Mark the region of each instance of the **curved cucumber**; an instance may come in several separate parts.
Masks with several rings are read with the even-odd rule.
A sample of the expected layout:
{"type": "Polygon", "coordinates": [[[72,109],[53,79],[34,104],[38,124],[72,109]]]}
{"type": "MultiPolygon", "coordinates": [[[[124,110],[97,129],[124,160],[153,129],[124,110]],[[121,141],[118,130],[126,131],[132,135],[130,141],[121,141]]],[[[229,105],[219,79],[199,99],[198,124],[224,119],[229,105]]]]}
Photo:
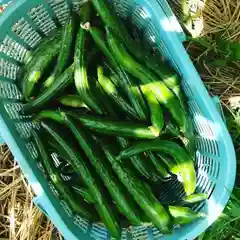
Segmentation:
{"type": "Polygon", "coordinates": [[[76,88],[84,103],[91,109],[100,114],[102,114],[103,113],[101,109],[91,91],[91,87],[89,82],[89,78],[87,72],[87,65],[85,61],[85,53],[86,37],[87,33],[83,28],[83,24],[85,24],[89,18],[90,16],[90,4],[86,4],[82,9],[82,22],[78,32],[77,37],[75,49],[74,62],[74,74],[75,84],[76,88]]]}
{"type": "Polygon", "coordinates": [[[164,126],[164,117],[162,108],[159,103],[152,91],[150,91],[143,86],[141,88],[144,96],[146,100],[150,110],[151,120],[152,125],[155,131],[159,133],[160,134],[164,126]]]}
{"type": "Polygon", "coordinates": [[[124,189],[120,181],[112,174],[112,170],[106,162],[104,155],[101,149],[95,142],[89,133],[87,133],[79,123],[66,114],[62,114],[66,126],[70,128],[76,139],[91,163],[94,167],[104,183],[110,194],[112,198],[116,203],[116,205],[120,210],[132,223],[137,225],[141,223],[136,203],[134,201],[128,193],[124,189]]]}
{"type": "Polygon", "coordinates": [[[68,107],[79,108],[84,108],[89,109],[85,103],[84,104],[80,96],[78,95],[64,95],[66,96],[62,96],[58,98],[58,102],[59,102],[63,105],[68,107]]]}
{"type": "Polygon", "coordinates": [[[167,86],[162,82],[149,70],[139,63],[127,52],[123,46],[113,35],[113,34],[108,31],[108,43],[110,48],[116,59],[128,72],[141,81],[141,83],[145,85],[144,87],[152,91],[156,97],[159,102],[168,108],[174,119],[179,125],[183,132],[185,130],[186,118],[185,112],[177,98],[167,86]]]}
{"type": "Polygon", "coordinates": [[[162,233],[171,233],[172,227],[171,220],[167,212],[149,189],[149,186],[135,177],[131,170],[125,167],[117,161],[116,156],[113,151],[110,147],[104,143],[101,143],[101,145],[109,162],[111,163],[113,169],[119,178],[134,198],[146,215],[153,223],[157,228],[159,228],[162,233]]]}
{"type": "Polygon", "coordinates": [[[94,204],[95,202],[93,198],[87,189],[76,186],[74,186],[72,187],[74,191],[84,198],[87,202],[94,204]]]}
{"type": "Polygon", "coordinates": [[[26,114],[38,111],[40,109],[49,102],[53,99],[57,97],[63,90],[73,82],[73,75],[74,65],[72,64],[69,68],[64,71],[54,83],[54,84],[49,87],[34,100],[24,105],[22,111],[26,114]]]}
{"type": "Polygon", "coordinates": [[[23,95],[26,100],[28,100],[32,93],[36,85],[39,81],[43,75],[45,70],[46,70],[49,65],[58,54],[61,46],[61,40],[60,35],[56,35],[52,40],[53,41],[49,41],[47,46],[37,52],[28,65],[28,68],[25,74],[23,79],[22,86],[23,95]]]}
{"type": "Polygon", "coordinates": [[[183,200],[185,203],[189,203],[192,204],[200,202],[205,200],[208,199],[208,194],[202,193],[196,193],[198,194],[194,194],[184,197],[183,200]]]}
{"type": "Polygon", "coordinates": [[[189,208],[185,207],[173,206],[169,206],[169,211],[172,216],[174,220],[174,223],[182,225],[191,223],[196,220],[197,220],[205,215],[204,214],[198,213],[197,213],[193,211],[189,208]]]}
{"type": "Polygon", "coordinates": [[[95,207],[103,221],[106,226],[110,232],[112,236],[118,238],[120,233],[119,225],[115,216],[111,208],[110,203],[108,199],[104,194],[102,190],[101,182],[96,175],[93,175],[93,169],[87,163],[88,161],[81,156],[77,150],[73,146],[70,142],[70,139],[65,140],[65,136],[62,136],[61,129],[56,128],[56,125],[46,121],[42,121],[41,125],[55,140],[63,148],[64,148],[69,157],[68,160],[80,175],[82,180],[92,196],[95,202],[95,207]]]}
{"type": "Polygon", "coordinates": [[[103,89],[108,95],[119,107],[121,109],[130,117],[134,119],[138,119],[138,117],[135,111],[125,100],[119,93],[116,87],[112,81],[106,76],[104,74],[103,69],[100,65],[97,69],[98,77],[98,81],[103,89]]]}
{"type": "Polygon", "coordinates": [[[69,188],[65,185],[60,175],[56,169],[53,163],[53,160],[49,157],[44,145],[42,141],[38,135],[35,131],[32,131],[33,136],[39,152],[40,159],[46,172],[47,172],[53,185],[54,185],[58,192],[60,196],[60,198],[64,199],[71,207],[73,211],[90,220],[96,220],[96,213],[94,213],[94,209],[80,198],[76,199],[76,198],[69,188]]]}
{"type": "MultiPolygon", "coordinates": [[[[143,176],[147,179],[151,180],[151,181],[155,182],[160,179],[159,178],[154,168],[151,163],[147,162],[143,155],[135,155],[131,157],[130,160],[133,166],[141,176],[143,176]]],[[[121,148],[122,149],[124,149],[130,146],[130,144],[128,140],[122,137],[117,137],[117,141],[121,148]]]]}
{"type": "Polygon", "coordinates": [[[194,168],[194,164],[192,159],[178,144],[166,140],[162,140],[156,139],[157,140],[146,141],[137,143],[126,149],[121,152],[118,157],[119,159],[123,159],[128,158],[134,155],[147,151],[155,151],[164,152],[172,156],[175,160],[177,164],[170,170],[173,172],[181,174],[182,179],[184,188],[187,195],[191,195],[195,191],[196,187],[196,173],[194,168]]]}
{"type": "Polygon", "coordinates": [[[66,68],[69,61],[70,53],[71,55],[71,50],[73,43],[73,23],[74,19],[70,17],[65,24],[64,29],[62,33],[62,38],[59,56],[58,57],[57,64],[53,71],[53,73],[49,76],[45,82],[44,81],[43,87],[46,88],[50,87],[53,83],[61,74],[65,69],[66,68]]]}
{"type": "Polygon", "coordinates": [[[119,84],[126,94],[130,102],[138,115],[140,119],[145,120],[147,115],[145,114],[144,109],[142,109],[140,104],[136,96],[132,93],[131,88],[132,81],[131,80],[125,70],[120,67],[117,61],[116,61],[107,44],[106,36],[102,30],[94,27],[91,27],[88,29],[97,46],[100,48],[103,53],[108,59],[110,61],[110,65],[113,66],[117,73],[119,81],[118,80],[119,84]]]}

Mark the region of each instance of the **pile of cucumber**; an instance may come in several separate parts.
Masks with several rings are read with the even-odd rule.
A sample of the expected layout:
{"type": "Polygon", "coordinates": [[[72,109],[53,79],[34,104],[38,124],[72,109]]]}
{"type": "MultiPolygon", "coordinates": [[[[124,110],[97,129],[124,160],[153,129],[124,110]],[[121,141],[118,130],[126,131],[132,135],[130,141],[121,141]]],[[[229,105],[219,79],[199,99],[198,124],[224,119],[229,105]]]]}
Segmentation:
{"type": "Polygon", "coordinates": [[[192,153],[186,143],[192,146],[194,136],[185,101],[185,97],[181,89],[181,80],[177,73],[162,59],[144,49],[141,44],[133,38],[126,27],[114,13],[106,0],[93,0],[81,7],[80,16],[73,12],[66,22],[64,28],[56,31],[42,41],[35,50],[29,53],[25,61],[22,78],[17,81],[24,97],[23,114],[31,115],[34,121],[41,124],[40,130],[33,129],[32,135],[39,152],[39,159],[49,181],[53,184],[59,195],[59,199],[67,201],[73,212],[93,222],[103,222],[113,237],[120,238],[121,227],[145,224],[152,224],[165,234],[171,233],[174,224],[188,224],[204,215],[191,210],[189,204],[204,200],[209,196],[196,192],[196,175],[192,153]],[[177,174],[186,194],[176,205],[163,205],[156,197],[151,187],[152,183],[168,179],[177,174]]]}

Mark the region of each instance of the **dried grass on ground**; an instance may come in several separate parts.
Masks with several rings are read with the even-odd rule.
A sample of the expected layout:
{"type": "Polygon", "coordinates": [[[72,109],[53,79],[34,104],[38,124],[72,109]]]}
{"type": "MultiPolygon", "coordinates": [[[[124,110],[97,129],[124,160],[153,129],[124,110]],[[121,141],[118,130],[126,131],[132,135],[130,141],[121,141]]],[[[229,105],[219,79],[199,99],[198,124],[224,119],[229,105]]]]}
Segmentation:
{"type": "Polygon", "coordinates": [[[52,236],[53,229],[54,229],[53,225],[41,212],[38,207],[35,206],[32,201],[33,195],[30,187],[25,180],[19,168],[10,151],[5,144],[0,147],[0,239],[3,240],[7,239],[12,240],[50,240],[52,236]]]}

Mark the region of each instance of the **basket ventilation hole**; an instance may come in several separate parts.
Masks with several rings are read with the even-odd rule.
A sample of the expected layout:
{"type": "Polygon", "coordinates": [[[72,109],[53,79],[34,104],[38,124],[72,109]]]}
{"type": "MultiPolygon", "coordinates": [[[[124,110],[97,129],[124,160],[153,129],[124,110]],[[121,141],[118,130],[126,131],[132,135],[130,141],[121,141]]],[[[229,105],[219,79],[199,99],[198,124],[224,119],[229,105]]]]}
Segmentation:
{"type": "Polygon", "coordinates": [[[219,160],[216,158],[212,158],[204,155],[198,151],[196,153],[196,158],[199,163],[197,178],[198,179],[197,184],[197,186],[201,192],[209,192],[211,187],[212,188],[213,188],[213,184],[214,186],[217,178],[218,178],[219,166],[219,160]]]}
{"type": "Polygon", "coordinates": [[[16,129],[18,132],[20,137],[25,139],[29,139],[31,136],[31,129],[35,127],[36,124],[31,122],[24,122],[22,123],[16,123],[15,125],[16,129]]]}
{"type": "Polygon", "coordinates": [[[200,137],[197,137],[196,140],[196,146],[199,151],[203,154],[208,155],[212,155],[214,157],[219,157],[219,149],[218,142],[214,140],[204,138],[200,137]]]}
{"type": "Polygon", "coordinates": [[[0,98],[3,99],[21,100],[22,96],[20,92],[16,86],[16,85],[9,83],[5,82],[1,82],[1,79],[0,81],[0,98]]]}
{"type": "Polygon", "coordinates": [[[35,47],[37,43],[41,40],[41,37],[31,26],[24,18],[21,18],[18,22],[13,25],[12,30],[15,34],[31,47],[35,47]]]}
{"type": "Polygon", "coordinates": [[[132,239],[136,239],[143,240],[148,238],[148,234],[147,227],[145,226],[134,226],[130,228],[129,231],[131,233],[132,237],[132,239]]]}
{"type": "Polygon", "coordinates": [[[32,9],[31,10],[28,14],[29,16],[32,20],[46,36],[47,35],[53,30],[56,29],[56,26],[54,22],[51,18],[47,11],[46,10],[43,6],[44,5],[38,5],[38,6],[32,9]]]}
{"type": "Polygon", "coordinates": [[[90,236],[94,238],[95,239],[99,239],[97,240],[101,239],[103,240],[108,239],[108,233],[106,229],[103,224],[99,223],[93,223],[92,226],[91,233],[90,231],[90,236]]]}
{"type": "Polygon", "coordinates": [[[63,208],[63,209],[67,214],[70,218],[71,217],[73,213],[71,209],[67,203],[65,201],[61,200],[60,203],[63,208]]]}
{"type": "Polygon", "coordinates": [[[62,26],[65,24],[67,18],[68,18],[70,11],[69,7],[68,6],[68,5],[65,0],[48,0],[49,4],[54,12],[58,20],[62,26]]]}
{"type": "Polygon", "coordinates": [[[16,60],[16,61],[23,62],[25,56],[27,52],[27,49],[26,49],[21,45],[17,42],[12,39],[8,36],[6,36],[2,42],[0,46],[0,52],[1,52],[12,58],[16,60]]]}
{"type": "Polygon", "coordinates": [[[164,185],[161,188],[162,190],[158,198],[162,203],[167,204],[173,203],[176,199],[180,199],[183,195],[184,197],[184,190],[182,185],[180,181],[179,183],[177,176],[173,175],[171,181],[162,184],[164,185]]]}
{"type": "Polygon", "coordinates": [[[76,215],[74,218],[74,224],[78,226],[81,230],[83,233],[87,233],[89,222],[81,217],[82,216],[76,215]]]}
{"type": "Polygon", "coordinates": [[[132,8],[132,6],[131,1],[125,0],[119,0],[121,1],[117,0],[118,1],[114,0],[113,0],[114,9],[116,13],[120,16],[121,16],[121,18],[125,19],[129,17],[129,13],[132,8]]]}
{"type": "Polygon", "coordinates": [[[81,6],[82,6],[90,0],[72,0],[72,2],[73,10],[78,13],[79,13],[81,6]]]}
{"type": "Polygon", "coordinates": [[[161,239],[159,238],[163,236],[163,234],[155,227],[153,227],[152,230],[154,239],[161,239]]]}
{"type": "Polygon", "coordinates": [[[29,119],[30,117],[19,114],[19,112],[22,108],[23,104],[21,103],[6,103],[5,102],[4,107],[10,119],[16,120],[20,120],[29,119]]]}
{"type": "Polygon", "coordinates": [[[33,159],[37,159],[38,157],[38,152],[33,142],[28,142],[26,145],[26,147],[28,151],[33,159]]]}
{"type": "Polygon", "coordinates": [[[0,59],[0,76],[4,76],[2,77],[14,80],[17,78],[17,75],[20,69],[21,68],[16,65],[2,59],[0,59]]]}

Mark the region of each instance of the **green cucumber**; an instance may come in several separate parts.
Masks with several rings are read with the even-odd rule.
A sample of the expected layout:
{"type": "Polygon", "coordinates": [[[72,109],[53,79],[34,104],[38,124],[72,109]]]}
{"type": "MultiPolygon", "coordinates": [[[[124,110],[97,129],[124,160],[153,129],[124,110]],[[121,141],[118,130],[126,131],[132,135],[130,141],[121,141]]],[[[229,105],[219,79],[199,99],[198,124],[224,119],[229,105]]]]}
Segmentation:
{"type": "Polygon", "coordinates": [[[71,66],[62,73],[54,83],[54,84],[49,87],[34,100],[24,105],[22,111],[26,114],[32,113],[37,111],[42,108],[48,103],[55,98],[68,86],[73,82],[73,77],[74,65],[72,64],[71,66]]]}
{"type": "Polygon", "coordinates": [[[62,33],[62,38],[59,56],[58,57],[57,63],[52,73],[43,84],[43,87],[46,88],[50,87],[53,83],[62,73],[66,68],[69,62],[69,59],[71,54],[71,50],[73,43],[73,36],[74,38],[73,31],[73,23],[74,19],[71,17],[70,17],[65,24],[64,29],[62,33]]]}
{"type": "MultiPolygon", "coordinates": [[[[136,169],[140,176],[144,176],[147,179],[151,181],[155,182],[159,180],[159,177],[155,171],[155,170],[151,163],[147,162],[143,155],[135,155],[131,157],[130,160],[134,168],[136,169]]],[[[122,150],[130,146],[130,144],[128,140],[122,137],[117,137],[117,141],[122,150]]]]}
{"type": "MultiPolygon", "coordinates": [[[[126,137],[130,137],[144,139],[153,139],[159,136],[155,134],[155,132],[150,129],[152,128],[144,125],[145,124],[134,123],[127,121],[118,121],[100,117],[92,116],[84,114],[72,112],[68,113],[81,122],[82,125],[92,130],[93,131],[101,133],[108,135],[114,135],[126,137]]],[[[46,118],[53,119],[53,120],[61,118],[61,117],[58,112],[49,110],[45,110],[40,112],[35,116],[35,120],[40,120],[46,118]]]]}
{"type": "Polygon", "coordinates": [[[85,52],[85,47],[87,39],[86,37],[87,33],[83,28],[83,24],[85,24],[89,18],[90,16],[90,4],[86,4],[82,9],[82,13],[81,25],[78,32],[77,37],[75,48],[74,61],[74,76],[75,84],[76,88],[84,103],[91,109],[97,113],[101,114],[103,113],[101,109],[91,91],[91,88],[88,75],[87,72],[87,68],[85,52]]]}
{"type": "Polygon", "coordinates": [[[146,115],[147,117],[149,114],[148,115],[148,110],[145,99],[144,100],[143,94],[141,90],[140,86],[136,85],[135,86],[131,86],[131,91],[132,93],[135,97],[139,103],[140,106],[143,112],[144,112],[145,118],[140,118],[143,120],[147,119],[146,115]]]}
{"type": "Polygon", "coordinates": [[[196,173],[194,167],[194,163],[191,157],[185,151],[185,150],[175,143],[170,141],[158,139],[154,139],[156,140],[153,140],[138,142],[134,144],[130,147],[124,150],[119,154],[118,159],[125,159],[137,154],[147,151],[154,151],[167,153],[173,157],[177,163],[171,171],[181,174],[181,176],[184,188],[187,195],[191,195],[195,191],[196,187],[196,173]]]}
{"type": "Polygon", "coordinates": [[[29,96],[30,97],[35,87],[43,75],[45,70],[46,70],[49,65],[58,54],[61,46],[61,40],[60,35],[56,35],[52,40],[48,42],[47,46],[44,47],[36,53],[27,66],[28,68],[24,76],[22,83],[22,89],[23,95],[26,100],[29,100],[29,96]]]}
{"type": "Polygon", "coordinates": [[[77,186],[73,186],[72,189],[88,202],[94,204],[95,202],[93,198],[89,192],[86,188],[79,187],[77,186]]]}
{"type": "Polygon", "coordinates": [[[59,102],[63,105],[67,107],[80,108],[84,108],[89,109],[85,103],[84,104],[80,96],[78,95],[64,95],[58,98],[58,102],[59,102]]]}
{"type": "MultiPolygon", "coordinates": [[[[92,116],[83,115],[79,114],[72,113],[73,117],[79,120],[82,124],[83,125],[93,131],[101,133],[108,135],[120,136],[125,137],[131,137],[143,139],[153,139],[159,136],[152,128],[140,123],[134,123],[127,121],[117,121],[109,119],[92,116]]],[[[43,115],[41,114],[41,112],[39,116],[43,115]]]]}
{"type": "Polygon", "coordinates": [[[129,34],[127,29],[124,24],[114,11],[115,10],[111,9],[109,4],[107,0],[92,0],[92,3],[104,23],[106,28],[110,29],[121,41],[135,57],[139,60],[144,61],[146,55],[146,51],[144,50],[139,42],[133,41],[133,40],[129,34]]]}
{"type": "Polygon", "coordinates": [[[204,217],[204,214],[200,213],[197,213],[193,211],[189,208],[187,207],[173,206],[169,206],[169,211],[175,222],[173,223],[182,225],[192,223],[192,222],[201,218],[204,217]]]}
{"type": "Polygon", "coordinates": [[[130,87],[132,83],[132,82],[128,75],[124,70],[125,69],[121,68],[115,59],[108,46],[105,33],[101,31],[102,30],[94,27],[89,27],[88,29],[97,46],[100,48],[103,53],[108,59],[110,63],[110,64],[116,71],[117,76],[119,80],[119,84],[126,94],[133,108],[134,108],[140,119],[145,120],[146,120],[147,116],[141,106],[136,96],[131,92],[131,88],[130,87]]]}
{"type": "Polygon", "coordinates": [[[139,205],[146,215],[153,223],[157,228],[159,228],[162,233],[167,233],[167,234],[171,232],[172,228],[171,220],[167,212],[149,189],[149,186],[145,183],[141,181],[137,178],[135,176],[131,170],[125,167],[119,162],[117,161],[115,153],[110,147],[110,146],[102,142],[100,142],[101,145],[109,162],[111,163],[113,169],[119,178],[128,190],[132,195],[135,200],[139,205]]]}
{"type": "Polygon", "coordinates": [[[120,237],[120,231],[118,222],[111,208],[110,202],[104,193],[100,179],[98,179],[97,175],[93,175],[94,171],[88,163],[88,162],[79,152],[71,143],[70,139],[65,140],[65,136],[62,135],[61,130],[56,127],[56,124],[48,121],[42,121],[41,124],[44,129],[49,133],[62,148],[64,148],[69,157],[68,160],[80,175],[83,182],[89,191],[93,198],[95,202],[95,207],[104,223],[112,236],[116,238],[120,237]]]}
{"type": "Polygon", "coordinates": [[[24,59],[24,70],[27,71],[35,64],[35,60],[39,57],[38,54],[40,54],[43,50],[46,51],[52,43],[52,41],[56,41],[53,39],[58,38],[59,41],[61,41],[60,34],[61,36],[61,31],[57,30],[53,31],[50,35],[43,38],[37,46],[36,49],[29,51],[26,55],[24,59]]]}
{"type": "Polygon", "coordinates": [[[103,67],[99,66],[97,69],[98,77],[98,81],[103,89],[108,95],[116,104],[119,108],[125,112],[127,116],[131,117],[133,119],[138,119],[138,117],[135,111],[125,100],[119,93],[116,87],[112,81],[106,76],[104,74],[103,67]]]}
{"type": "Polygon", "coordinates": [[[174,169],[177,164],[175,160],[175,159],[168,155],[161,152],[162,153],[157,153],[157,155],[161,160],[167,168],[170,173],[174,174],[178,174],[178,172],[176,172],[178,171],[174,172],[174,169]]]}
{"type": "Polygon", "coordinates": [[[67,202],[75,213],[77,213],[86,218],[90,220],[96,220],[96,213],[95,213],[93,208],[89,205],[81,198],[76,198],[69,188],[65,185],[60,175],[56,169],[53,163],[53,160],[49,156],[43,143],[41,139],[38,134],[34,131],[32,131],[32,134],[34,138],[39,154],[40,161],[41,161],[45,170],[50,178],[51,181],[57,190],[61,198],[67,202]]]}
{"type": "Polygon", "coordinates": [[[184,197],[183,200],[185,203],[189,203],[192,204],[200,202],[205,200],[208,199],[208,194],[202,193],[196,193],[198,194],[194,194],[184,197]]]}
{"type": "Polygon", "coordinates": [[[66,114],[62,113],[63,120],[67,127],[71,130],[85,154],[101,178],[109,192],[113,200],[115,201],[116,205],[120,210],[120,212],[124,214],[134,225],[138,225],[141,223],[136,203],[134,201],[128,193],[124,189],[120,181],[112,174],[112,170],[106,162],[104,155],[101,149],[95,142],[89,133],[85,131],[81,125],[75,120],[66,114]]]}
{"type": "MultiPolygon", "coordinates": [[[[146,161],[145,160],[142,155],[132,156],[131,161],[133,166],[136,170],[138,173],[138,175],[143,176],[151,181],[155,182],[159,179],[157,175],[157,173],[155,173],[153,166],[146,161]]],[[[118,111],[117,113],[111,104],[110,104],[108,100],[108,96],[104,95],[104,93],[100,92],[101,96],[100,95],[100,100],[103,104],[103,106],[109,116],[110,116],[114,119],[117,119],[118,117],[118,111]]],[[[125,138],[118,136],[117,137],[117,141],[120,147],[123,149],[129,146],[129,141],[125,138]]]]}
{"type": "Polygon", "coordinates": [[[119,67],[118,64],[113,55],[109,49],[109,47],[108,47],[105,33],[100,29],[92,26],[91,27],[90,23],[89,23],[85,25],[85,30],[89,32],[95,43],[103,53],[110,61],[110,63],[114,68],[118,68],[119,67]]]}
{"type": "Polygon", "coordinates": [[[169,178],[170,176],[165,167],[163,163],[156,158],[156,157],[152,152],[148,151],[149,152],[146,152],[148,159],[147,157],[147,161],[149,158],[150,160],[154,166],[156,170],[157,170],[160,175],[162,179],[169,178]]]}
{"type": "Polygon", "coordinates": [[[159,103],[157,99],[152,91],[150,91],[142,86],[141,88],[144,96],[146,100],[150,110],[151,121],[152,125],[156,132],[157,132],[160,134],[164,126],[164,117],[162,108],[159,103]]]}
{"type": "Polygon", "coordinates": [[[135,77],[140,80],[143,85],[145,89],[150,89],[154,94],[159,102],[165,106],[170,112],[175,120],[183,131],[185,131],[186,125],[185,127],[186,121],[186,114],[177,98],[167,86],[162,82],[149,70],[135,60],[125,49],[119,40],[116,39],[111,32],[107,31],[108,35],[107,36],[108,42],[110,49],[114,55],[115,59],[121,64],[123,68],[135,77]]]}

